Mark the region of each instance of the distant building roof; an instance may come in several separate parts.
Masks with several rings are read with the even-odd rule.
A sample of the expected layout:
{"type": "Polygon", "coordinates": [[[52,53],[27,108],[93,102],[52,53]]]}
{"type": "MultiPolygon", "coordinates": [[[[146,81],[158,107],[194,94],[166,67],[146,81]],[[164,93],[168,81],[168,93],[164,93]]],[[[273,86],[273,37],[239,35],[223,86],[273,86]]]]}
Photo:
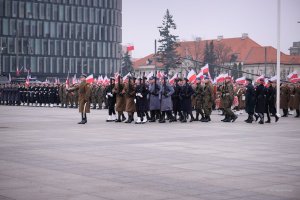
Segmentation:
{"type": "MultiPolygon", "coordinates": [[[[214,42],[215,49],[219,43],[231,49],[230,55],[235,54],[237,57],[237,61],[248,65],[252,64],[256,64],[265,63],[265,48],[267,49],[267,63],[276,63],[276,49],[272,47],[264,47],[260,45],[247,36],[246,37],[228,38],[221,38],[213,40],[188,41],[179,42],[180,46],[176,49],[180,56],[185,57],[187,53],[194,58],[198,57],[198,59],[203,60],[203,55],[205,48],[206,43],[214,42]]],[[[295,56],[287,55],[281,52],[281,63],[286,64],[295,64],[300,65],[300,56],[295,56]]],[[[153,53],[143,58],[136,60],[133,64],[134,68],[136,69],[140,67],[149,65],[148,59],[153,60],[153,53]]],[[[158,68],[162,66],[157,64],[158,68]]]]}

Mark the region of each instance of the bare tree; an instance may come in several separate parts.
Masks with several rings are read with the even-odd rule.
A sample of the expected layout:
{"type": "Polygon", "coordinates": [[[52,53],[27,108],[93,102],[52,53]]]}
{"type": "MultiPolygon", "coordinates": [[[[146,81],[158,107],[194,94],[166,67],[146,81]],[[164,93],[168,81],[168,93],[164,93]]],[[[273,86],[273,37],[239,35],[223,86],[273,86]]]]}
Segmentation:
{"type": "MultiPolygon", "coordinates": [[[[215,49],[214,49],[216,57],[216,64],[222,66],[226,65],[225,64],[225,63],[229,63],[231,59],[232,51],[231,47],[226,46],[225,44],[221,42],[217,42],[216,46],[215,44],[215,49]]],[[[220,67],[219,69],[218,68],[220,74],[220,67]]]]}

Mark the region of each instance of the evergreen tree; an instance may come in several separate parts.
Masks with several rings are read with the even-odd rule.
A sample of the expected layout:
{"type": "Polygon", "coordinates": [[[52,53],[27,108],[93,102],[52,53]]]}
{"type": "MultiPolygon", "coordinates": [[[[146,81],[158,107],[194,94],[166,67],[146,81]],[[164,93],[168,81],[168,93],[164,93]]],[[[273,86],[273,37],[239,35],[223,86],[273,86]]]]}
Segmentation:
{"type": "Polygon", "coordinates": [[[215,65],[214,65],[216,60],[216,56],[214,50],[214,45],[212,40],[210,43],[206,42],[204,53],[204,63],[207,64],[208,62],[209,66],[209,70],[212,77],[213,79],[215,76],[215,65]]]}
{"type": "Polygon", "coordinates": [[[158,27],[161,39],[157,41],[161,44],[158,48],[157,59],[157,61],[163,63],[165,70],[166,74],[168,74],[170,68],[176,68],[178,64],[179,59],[179,55],[177,53],[176,49],[179,45],[176,40],[177,40],[178,36],[172,34],[171,31],[176,29],[176,25],[173,19],[173,16],[170,14],[168,8],[163,19],[162,26],[158,27]]]}
{"type": "Polygon", "coordinates": [[[126,52],[123,57],[122,60],[122,74],[123,76],[129,73],[130,71],[132,74],[133,70],[133,64],[131,60],[131,57],[128,52],[126,52]]]}
{"type": "Polygon", "coordinates": [[[242,64],[240,62],[238,65],[239,74],[238,72],[240,78],[241,77],[243,76],[242,68],[242,64]]]}
{"type": "Polygon", "coordinates": [[[231,73],[231,75],[234,79],[235,81],[238,77],[239,79],[239,72],[237,71],[238,69],[238,67],[236,63],[234,63],[231,73]]]}

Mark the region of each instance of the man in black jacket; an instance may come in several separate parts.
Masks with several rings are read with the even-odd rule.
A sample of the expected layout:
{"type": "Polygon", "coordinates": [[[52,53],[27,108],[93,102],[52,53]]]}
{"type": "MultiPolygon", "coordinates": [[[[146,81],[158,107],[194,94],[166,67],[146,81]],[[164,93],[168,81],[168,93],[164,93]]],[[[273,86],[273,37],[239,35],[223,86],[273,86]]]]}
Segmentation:
{"type": "Polygon", "coordinates": [[[275,100],[276,96],[276,90],[273,86],[272,84],[273,82],[269,80],[268,83],[268,85],[266,89],[266,107],[265,111],[267,115],[267,121],[264,122],[267,123],[271,123],[270,113],[273,115],[271,116],[275,116],[275,121],[276,123],[279,119],[279,118],[276,114],[275,100]]]}
{"type": "Polygon", "coordinates": [[[245,100],[245,110],[247,114],[248,112],[248,119],[244,121],[247,123],[251,123],[253,122],[253,118],[255,105],[255,90],[251,79],[246,79],[247,83],[246,87],[245,100]]]}

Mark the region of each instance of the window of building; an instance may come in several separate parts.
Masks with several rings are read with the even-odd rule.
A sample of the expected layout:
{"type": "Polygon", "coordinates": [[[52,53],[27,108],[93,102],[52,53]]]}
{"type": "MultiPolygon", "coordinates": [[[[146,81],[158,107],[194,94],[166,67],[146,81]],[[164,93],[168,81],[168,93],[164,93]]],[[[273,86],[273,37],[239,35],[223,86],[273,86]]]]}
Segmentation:
{"type": "Polygon", "coordinates": [[[28,54],[28,39],[25,39],[25,38],[21,40],[23,44],[21,45],[23,45],[23,49],[22,53],[27,54],[28,54]]]}
{"type": "Polygon", "coordinates": [[[18,2],[16,1],[12,1],[12,17],[17,17],[18,9],[18,2]]]}
{"type": "Polygon", "coordinates": [[[50,55],[55,55],[55,41],[54,40],[50,40],[50,55]]]}
{"type": "Polygon", "coordinates": [[[67,55],[71,56],[74,56],[74,42],[73,41],[69,41],[69,54],[67,55]]]}
{"type": "Polygon", "coordinates": [[[75,41],[75,56],[80,56],[80,42],[79,41],[75,41]]]}
{"type": "Polygon", "coordinates": [[[63,73],[63,58],[61,57],[58,58],[57,72],[59,73],[63,73]]]}
{"type": "Polygon", "coordinates": [[[46,4],[46,18],[47,20],[51,20],[51,4],[46,4]]]}
{"type": "Polygon", "coordinates": [[[50,37],[52,38],[56,37],[56,26],[55,22],[50,22],[50,37]]]}
{"type": "Polygon", "coordinates": [[[81,39],[87,39],[87,25],[86,24],[82,24],[82,28],[83,38],[81,39]]]}
{"type": "Polygon", "coordinates": [[[13,38],[8,38],[8,52],[10,53],[14,53],[15,51],[15,43],[13,38]]]}
{"type": "Polygon", "coordinates": [[[41,51],[42,50],[41,46],[42,48],[41,39],[35,39],[35,54],[39,55],[40,53],[41,55],[41,51]]]}
{"type": "Polygon", "coordinates": [[[75,17],[77,17],[76,14],[77,10],[75,6],[72,6],[71,13],[71,21],[74,22],[75,22],[77,18],[75,17]]]}
{"type": "Polygon", "coordinates": [[[77,20],[78,22],[82,22],[83,20],[83,8],[82,7],[78,7],[77,10],[77,20]]]}
{"type": "Polygon", "coordinates": [[[80,24],[76,24],[76,39],[82,39],[82,32],[81,25],[80,24]]]}
{"type": "Polygon", "coordinates": [[[81,42],[81,49],[80,47],[81,51],[81,55],[79,56],[86,56],[86,50],[85,46],[86,48],[85,42],[81,41],[80,44],[81,42]]]}
{"type": "Polygon", "coordinates": [[[2,23],[2,34],[5,35],[9,35],[9,24],[8,19],[3,18],[2,23]]]}
{"type": "Polygon", "coordinates": [[[65,38],[69,38],[69,24],[68,23],[64,23],[64,36],[65,38]]]}
{"type": "Polygon", "coordinates": [[[87,48],[87,56],[90,57],[91,57],[92,52],[91,47],[91,42],[86,42],[87,48]]]}
{"type": "Polygon", "coordinates": [[[63,55],[66,56],[68,52],[67,46],[67,42],[65,39],[63,42],[63,55]]]}
{"type": "Polygon", "coordinates": [[[93,57],[97,57],[97,43],[96,42],[92,42],[92,47],[93,45],[92,51],[93,51],[92,55],[93,57]]]}
{"type": "Polygon", "coordinates": [[[26,2],[26,18],[32,18],[33,17],[32,10],[32,2],[26,2]]]}
{"type": "Polygon", "coordinates": [[[76,60],[75,62],[75,58],[70,58],[70,73],[78,73],[76,71],[75,64],[76,60]]]}
{"type": "Polygon", "coordinates": [[[50,30],[49,25],[50,23],[45,21],[44,24],[44,37],[49,38],[50,36],[50,30]]]}
{"type": "Polygon", "coordinates": [[[59,5],[59,20],[62,21],[64,20],[64,13],[65,15],[64,10],[64,6],[63,5],[59,5]]]}
{"type": "Polygon", "coordinates": [[[84,21],[83,22],[87,23],[88,21],[89,15],[88,10],[89,12],[88,8],[84,7],[84,21]]]}
{"type": "Polygon", "coordinates": [[[32,21],[30,22],[31,24],[31,36],[36,36],[37,28],[36,21],[32,21]]]}
{"type": "Polygon", "coordinates": [[[30,71],[34,73],[37,72],[37,57],[33,57],[32,55],[31,60],[30,66],[26,66],[28,70],[29,68],[32,70],[30,71]]]}
{"type": "Polygon", "coordinates": [[[94,25],[94,40],[99,40],[99,29],[97,25],[94,25]]]}
{"type": "Polygon", "coordinates": [[[48,55],[49,53],[49,49],[48,40],[47,39],[43,39],[43,51],[44,55],[48,55]]]}
{"type": "Polygon", "coordinates": [[[55,4],[53,4],[52,7],[52,19],[56,21],[58,18],[58,6],[55,4]]]}
{"type": "Polygon", "coordinates": [[[44,72],[44,58],[42,57],[38,57],[38,67],[37,72],[42,73],[44,72]]]}
{"type": "Polygon", "coordinates": [[[73,40],[75,37],[75,32],[76,34],[75,29],[75,24],[70,24],[70,35],[73,40]]]}
{"type": "Polygon", "coordinates": [[[38,29],[37,32],[38,30],[37,35],[38,37],[42,37],[43,35],[43,30],[44,30],[43,26],[43,22],[42,21],[38,21],[37,26],[38,29]]]}
{"type": "Polygon", "coordinates": [[[45,60],[45,67],[44,71],[47,73],[50,73],[51,66],[50,63],[50,57],[46,57],[44,58],[45,60]]]}
{"type": "Polygon", "coordinates": [[[9,30],[9,35],[16,35],[16,20],[14,19],[10,19],[9,30]]]}
{"type": "Polygon", "coordinates": [[[24,36],[30,36],[30,21],[29,20],[25,20],[24,23],[24,28],[25,26],[24,31],[24,36]]]}
{"type": "Polygon", "coordinates": [[[59,40],[55,40],[55,55],[57,56],[61,55],[61,45],[59,44],[61,44],[59,40]]]}
{"type": "Polygon", "coordinates": [[[28,54],[33,54],[34,52],[34,41],[36,40],[32,39],[28,39],[28,54]]]}
{"type": "Polygon", "coordinates": [[[71,7],[69,6],[65,6],[65,21],[70,21],[71,9],[71,7]]]}
{"type": "Polygon", "coordinates": [[[5,1],[5,15],[6,17],[10,17],[11,16],[11,12],[12,8],[11,1],[7,1],[9,0],[5,1]]]}
{"type": "Polygon", "coordinates": [[[0,16],[4,16],[4,9],[5,7],[4,0],[0,0],[0,16]]]}
{"type": "Polygon", "coordinates": [[[57,36],[58,38],[62,38],[63,36],[63,27],[62,23],[57,23],[57,36]]]}
{"type": "Polygon", "coordinates": [[[95,23],[98,24],[99,22],[100,9],[97,8],[95,12],[95,23]]]}
{"type": "Polygon", "coordinates": [[[17,23],[17,30],[16,34],[19,36],[23,36],[24,32],[23,27],[24,22],[23,24],[23,20],[18,20],[17,23]]]}
{"type": "Polygon", "coordinates": [[[51,67],[52,73],[57,73],[57,59],[54,57],[52,57],[51,60],[51,67]]]}
{"type": "Polygon", "coordinates": [[[41,19],[45,19],[45,4],[41,3],[39,5],[39,18],[41,19]]]}
{"type": "Polygon", "coordinates": [[[35,3],[33,5],[33,17],[34,19],[38,19],[38,15],[39,17],[38,12],[38,5],[39,4],[35,3]]]}
{"type": "Polygon", "coordinates": [[[94,8],[89,8],[89,21],[90,23],[94,23],[95,21],[95,12],[94,8]]]}
{"type": "Polygon", "coordinates": [[[94,36],[93,31],[93,25],[88,25],[88,39],[91,40],[93,39],[93,34],[94,36]]]}

